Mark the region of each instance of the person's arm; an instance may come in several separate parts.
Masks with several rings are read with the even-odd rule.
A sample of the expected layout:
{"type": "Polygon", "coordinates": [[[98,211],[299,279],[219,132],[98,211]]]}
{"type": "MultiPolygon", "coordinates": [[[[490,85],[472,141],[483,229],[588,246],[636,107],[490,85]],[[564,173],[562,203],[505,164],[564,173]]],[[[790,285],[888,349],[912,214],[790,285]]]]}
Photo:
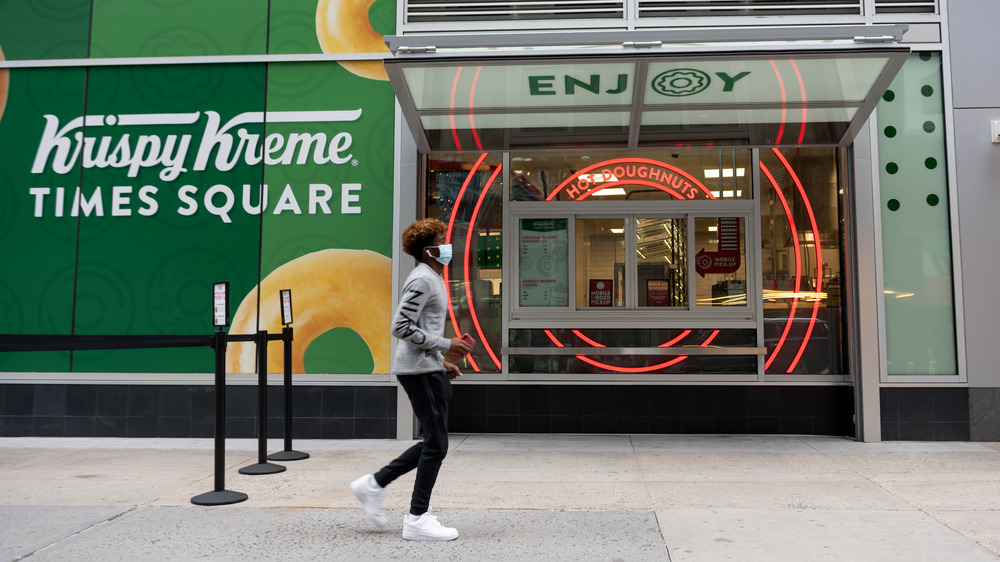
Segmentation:
{"type": "Polygon", "coordinates": [[[420,348],[431,349],[446,353],[452,346],[452,342],[447,338],[437,336],[427,333],[418,326],[417,320],[426,304],[432,288],[428,286],[426,280],[419,277],[415,277],[407,282],[403,289],[401,299],[392,321],[392,335],[420,348]]]}

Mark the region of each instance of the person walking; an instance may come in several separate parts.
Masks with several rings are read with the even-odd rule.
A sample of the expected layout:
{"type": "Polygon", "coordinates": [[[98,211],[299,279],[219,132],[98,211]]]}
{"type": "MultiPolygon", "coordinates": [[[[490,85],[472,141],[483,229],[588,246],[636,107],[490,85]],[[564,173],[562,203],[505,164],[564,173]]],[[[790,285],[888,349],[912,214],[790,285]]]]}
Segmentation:
{"type": "Polygon", "coordinates": [[[415,468],[416,474],[409,511],[404,517],[402,535],[406,540],[452,540],[458,538],[458,531],[441,524],[431,512],[429,502],[442,462],[448,452],[448,404],[452,397],[451,381],[462,374],[456,365],[447,361],[441,353],[462,357],[471,351],[474,344],[460,337],[446,338],[444,332],[447,310],[447,299],[442,274],[452,255],[451,245],[445,243],[446,225],[438,220],[429,218],[412,223],[403,233],[401,238],[403,251],[417,259],[417,266],[405,280],[399,304],[392,319],[392,335],[399,339],[390,369],[406,393],[423,431],[423,440],[415,444],[377,472],[365,475],[352,482],[350,486],[370,520],[380,529],[388,523],[382,505],[386,486],[415,468]]]}

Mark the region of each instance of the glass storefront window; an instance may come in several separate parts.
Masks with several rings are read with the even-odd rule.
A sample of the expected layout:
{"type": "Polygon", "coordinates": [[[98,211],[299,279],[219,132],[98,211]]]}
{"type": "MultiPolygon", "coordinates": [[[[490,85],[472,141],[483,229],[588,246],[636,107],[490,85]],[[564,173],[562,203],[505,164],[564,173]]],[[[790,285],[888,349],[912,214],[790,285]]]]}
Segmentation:
{"type": "Polygon", "coordinates": [[[530,307],[562,307],[568,305],[569,272],[568,267],[568,220],[564,219],[521,219],[520,224],[518,249],[519,259],[519,301],[521,306],[530,307]]]}
{"type": "Polygon", "coordinates": [[[693,200],[747,200],[752,198],[752,162],[750,149],[726,149],[722,150],[644,150],[623,152],[615,151],[597,151],[580,154],[576,152],[532,153],[511,153],[511,201],[582,201],[592,205],[614,201],[693,200]]]}
{"type": "Polygon", "coordinates": [[[639,307],[678,307],[683,308],[688,306],[687,283],[687,221],[683,219],[667,218],[637,218],[636,223],[639,307]]]}
{"type": "Polygon", "coordinates": [[[626,289],[625,275],[624,224],[623,219],[577,219],[575,223],[576,229],[576,308],[586,308],[621,307],[625,306],[626,289]]]}
{"type": "Polygon", "coordinates": [[[761,229],[763,280],[764,344],[768,351],[765,362],[765,372],[773,374],[843,374],[846,370],[842,335],[844,312],[843,285],[843,184],[838,170],[842,156],[835,148],[802,148],[791,150],[761,150],[760,155],[761,187],[761,229]]]}
{"type": "Polygon", "coordinates": [[[746,306],[746,272],[745,231],[744,220],[740,217],[698,217],[694,219],[695,247],[699,250],[691,257],[695,260],[696,278],[696,296],[698,306],[746,306]]]}
{"type": "Polygon", "coordinates": [[[887,370],[890,377],[958,376],[947,162],[941,53],[922,52],[911,55],[877,106],[879,167],[887,370]]]}
{"type": "Polygon", "coordinates": [[[462,360],[460,367],[469,372],[497,372],[501,371],[502,326],[501,317],[502,241],[503,237],[501,155],[468,154],[464,155],[434,155],[426,159],[426,216],[437,218],[449,226],[448,240],[453,246],[454,256],[451,263],[445,268],[444,277],[448,285],[450,310],[445,334],[468,333],[479,342],[468,358],[462,360]]]}
{"type": "Polygon", "coordinates": [[[757,372],[757,356],[749,349],[747,354],[709,355],[683,354],[686,349],[713,346],[731,348],[753,348],[756,344],[756,329],[630,329],[626,328],[584,329],[513,329],[511,335],[512,345],[521,348],[553,348],[552,354],[512,354],[509,363],[510,373],[563,374],[593,374],[597,373],[682,375],[689,374],[752,374],[757,372]],[[640,350],[624,355],[565,353],[557,351],[561,347],[588,348],[614,347],[635,348],[660,348],[666,351],[661,354],[645,354],[640,350]],[[677,354],[666,353],[671,348],[677,348],[677,354]]]}
{"type": "Polygon", "coordinates": [[[468,371],[560,375],[741,375],[841,375],[845,373],[841,279],[843,264],[841,152],[833,147],[759,151],[759,173],[753,173],[754,151],[698,149],[623,155],[615,152],[585,153],[510,154],[509,193],[502,195],[502,155],[435,155],[428,157],[427,212],[449,223],[456,256],[447,273],[452,290],[453,325],[485,343],[474,350],[468,371]],[[655,160],[689,183],[645,188],[621,184],[624,194],[598,196],[596,191],[569,193],[573,178],[594,178],[614,158],[623,166],[625,157],[637,165],[645,161],[647,180],[655,160]],[[635,347],[634,353],[581,355],[579,349],[559,351],[559,347],[635,347]],[[507,279],[514,290],[502,300],[503,254],[516,259],[507,279]],[[657,347],[711,348],[692,352],[682,359],[657,347]],[[754,184],[760,182],[760,217],[754,216],[754,184]],[[756,269],[758,247],[762,272],[756,269]],[[736,347],[752,347],[743,355],[736,347]],[[509,201],[505,214],[501,200],[509,201]]]}

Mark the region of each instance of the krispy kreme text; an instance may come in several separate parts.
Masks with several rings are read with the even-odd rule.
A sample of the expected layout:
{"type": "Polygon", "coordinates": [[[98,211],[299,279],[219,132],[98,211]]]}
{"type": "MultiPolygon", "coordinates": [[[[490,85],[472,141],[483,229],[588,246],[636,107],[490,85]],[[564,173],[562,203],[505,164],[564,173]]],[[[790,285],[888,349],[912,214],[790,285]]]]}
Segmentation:
{"type": "MultiPolygon", "coordinates": [[[[187,113],[100,115],[81,116],[62,124],[55,115],[44,115],[45,124],[31,169],[32,174],[41,174],[49,170],[57,174],[67,174],[80,166],[84,169],[118,168],[124,170],[127,177],[134,178],[144,169],[158,169],[159,180],[172,183],[187,171],[203,171],[210,167],[225,173],[240,164],[277,166],[358,164],[350,151],[354,138],[345,130],[334,134],[300,132],[263,134],[249,131],[247,126],[265,123],[265,112],[244,112],[224,122],[217,111],[187,113]],[[136,127],[166,126],[189,127],[203,122],[203,127],[197,136],[189,132],[154,134],[136,127]]],[[[128,216],[134,213],[148,217],[159,212],[158,186],[113,185],[93,188],[36,186],[28,188],[33,200],[34,216],[128,216]]],[[[231,211],[239,207],[249,214],[257,214],[269,208],[268,186],[243,184],[242,189],[217,184],[209,186],[182,185],[176,189],[179,215],[192,215],[202,207],[229,224],[231,211]]],[[[307,196],[297,196],[291,185],[285,186],[273,207],[273,213],[330,214],[334,188],[325,183],[310,183],[307,196]]],[[[353,122],[361,117],[362,109],[338,111],[280,111],[266,113],[266,124],[353,122]]],[[[360,184],[346,183],[340,186],[339,211],[343,214],[360,214],[360,184]]]]}
{"type": "MultiPolygon", "coordinates": [[[[148,185],[136,189],[132,186],[115,185],[109,188],[95,187],[86,193],[78,187],[74,189],[59,187],[31,187],[28,192],[33,198],[34,216],[74,217],[81,216],[130,216],[134,213],[143,216],[154,216],[160,208],[156,197],[159,191],[156,186],[148,185]]],[[[269,185],[243,185],[239,204],[235,190],[226,185],[218,184],[204,190],[192,185],[184,185],[177,190],[177,197],[180,203],[176,211],[179,215],[190,216],[196,213],[200,206],[226,223],[232,223],[230,213],[238,207],[251,216],[270,210],[269,185]]],[[[287,212],[294,214],[332,214],[338,207],[332,200],[334,196],[334,189],[328,184],[310,183],[303,205],[290,184],[286,184],[271,212],[276,215],[287,212]]],[[[340,186],[339,214],[361,214],[361,183],[345,183],[340,186]]]]}
{"type": "MultiPolygon", "coordinates": [[[[132,126],[191,125],[201,120],[202,112],[165,114],[93,115],[78,117],[61,127],[55,115],[44,115],[46,123],[32,167],[32,173],[41,174],[49,161],[53,171],[61,174],[73,170],[81,156],[84,169],[114,167],[128,169],[127,177],[135,177],[141,168],[162,167],[160,179],[171,182],[188,169],[183,167],[193,143],[192,134],[141,134],[133,136],[127,129],[115,142],[113,136],[90,136],[91,131],[106,127],[125,128],[132,126]]],[[[264,112],[245,112],[234,117],[223,125],[217,112],[205,111],[205,126],[200,138],[192,169],[196,171],[204,171],[215,150],[215,169],[228,172],[241,160],[249,165],[259,164],[262,160],[269,165],[305,164],[311,155],[313,162],[342,164],[351,160],[353,154],[347,153],[353,140],[349,133],[341,132],[329,138],[323,133],[268,134],[265,138],[240,126],[264,123],[264,112]]],[[[362,109],[343,111],[295,111],[267,113],[267,124],[284,123],[351,122],[361,118],[362,109]]]]}

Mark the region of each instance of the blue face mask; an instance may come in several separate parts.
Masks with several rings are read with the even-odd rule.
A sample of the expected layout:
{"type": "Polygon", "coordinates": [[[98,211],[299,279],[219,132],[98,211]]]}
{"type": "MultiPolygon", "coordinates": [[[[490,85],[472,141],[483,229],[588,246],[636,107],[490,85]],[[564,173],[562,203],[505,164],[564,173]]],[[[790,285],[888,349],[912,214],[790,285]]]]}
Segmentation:
{"type": "Polygon", "coordinates": [[[453,255],[452,244],[444,244],[435,247],[438,249],[438,256],[434,257],[438,262],[444,265],[449,265],[453,255]]]}

